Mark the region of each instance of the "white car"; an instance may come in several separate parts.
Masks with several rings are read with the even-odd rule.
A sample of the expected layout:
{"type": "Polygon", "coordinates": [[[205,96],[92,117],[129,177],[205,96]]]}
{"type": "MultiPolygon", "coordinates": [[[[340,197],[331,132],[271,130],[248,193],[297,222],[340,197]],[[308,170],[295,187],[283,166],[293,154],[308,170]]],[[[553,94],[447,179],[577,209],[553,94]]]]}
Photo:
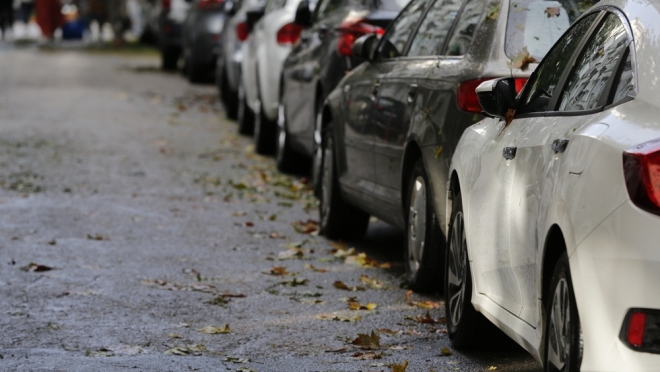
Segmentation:
{"type": "Polygon", "coordinates": [[[253,124],[254,130],[255,150],[260,153],[268,153],[275,150],[276,122],[278,111],[280,87],[280,79],[283,63],[294,45],[298,40],[302,31],[302,27],[294,22],[296,10],[301,0],[269,0],[266,4],[263,16],[255,25],[249,38],[244,47],[244,56],[242,64],[244,95],[239,96],[239,105],[251,114],[245,116],[246,120],[253,119],[254,123],[239,123],[240,125],[253,124]]]}
{"type": "MultiPolygon", "coordinates": [[[[660,282],[660,38],[660,2],[651,0],[603,0],[578,19],[553,47],[528,80],[522,92],[515,98],[512,77],[488,81],[476,88],[483,111],[493,116],[466,129],[452,159],[448,197],[448,237],[445,292],[448,335],[456,347],[468,347],[494,324],[532,354],[549,371],[660,371],[660,293],[655,286],[660,282]]],[[[557,8],[548,8],[547,17],[556,16],[557,8]]]]}

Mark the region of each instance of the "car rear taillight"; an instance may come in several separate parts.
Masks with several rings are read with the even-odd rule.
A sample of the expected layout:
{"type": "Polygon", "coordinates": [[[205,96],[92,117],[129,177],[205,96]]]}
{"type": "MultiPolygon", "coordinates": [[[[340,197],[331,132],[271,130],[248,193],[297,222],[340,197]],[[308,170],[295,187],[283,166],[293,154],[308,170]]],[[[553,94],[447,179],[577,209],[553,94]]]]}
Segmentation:
{"type": "Polygon", "coordinates": [[[240,22],[236,27],[236,33],[238,40],[242,42],[246,40],[248,38],[249,34],[249,25],[245,22],[240,22]]]}
{"type": "MultiPolygon", "coordinates": [[[[475,113],[480,113],[483,111],[478,99],[478,96],[475,90],[479,85],[485,81],[491,80],[494,78],[483,78],[481,79],[476,79],[467,81],[460,83],[457,92],[457,104],[460,110],[475,113]]],[[[520,92],[529,78],[514,78],[516,93],[520,92]]]]}
{"type": "Polygon", "coordinates": [[[633,350],[652,353],[660,353],[660,311],[656,310],[640,309],[632,309],[627,313],[620,335],[620,340],[633,350]]]}
{"type": "Polygon", "coordinates": [[[299,39],[303,28],[300,24],[290,23],[285,25],[279,29],[276,36],[278,44],[282,45],[291,44],[295,44],[299,39]]]}
{"type": "Polygon", "coordinates": [[[382,28],[368,23],[363,19],[359,19],[357,20],[347,21],[341,24],[338,28],[338,51],[341,56],[353,56],[352,48],[355,40],[364,35],[371,34],[384,35],[384,30],[382,28]]]}
{"type": "Polygon", "coordinates": [[[224,0],[199,0],[198,4],[197,2],[198,9],[207,9],[219,6],[223,4],[224,0]]]}
{"type": "Polygon", "coordinates": [[[629,149],[623,153],[623,163],[625,180],[628,192],[632,202],[637,206],[642,209],[660,216],[660,139],[656,139],[642,144],[629,149]]]}
{"type": "Polygon", "coordinates": [[[161,4],[163,9],[165,10],[169,10],[171,7],[171,0],[161,0],[161,4]]]}

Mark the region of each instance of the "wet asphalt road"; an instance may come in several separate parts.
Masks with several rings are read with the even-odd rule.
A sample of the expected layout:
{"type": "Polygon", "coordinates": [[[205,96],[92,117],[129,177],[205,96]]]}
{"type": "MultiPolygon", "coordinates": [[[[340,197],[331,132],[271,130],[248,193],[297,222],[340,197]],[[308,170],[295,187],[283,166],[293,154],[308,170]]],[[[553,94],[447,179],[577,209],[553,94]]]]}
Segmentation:
{"type": "MultiPolygon", "coordinates": [[[[237,137],[235,123],[225,120],[213,86],[191,86],[178,75],[160,73],[155,53],[99,53],[0,49],[0,297],[0,370],[5,371],[391,371],[393,365],[408,362],[407,371],[540,371],[536,362],[520,348],[463,353],[453,350],[442,324],[420,324],[413,319],[426,315],[427,309],[406,301],[406,290],[400,288],[403,234],[376,220],[363,240],[332,246],[328,240],[294,230],[295,222],[318,219],[314,201],[300,177],[278,175],[272,159],[254,155],[249,138],[237,137]],[[377,331],[380,348],[365,351],[350,343],[358,334],[377,331]],[[377,304],[374,310],[349,310],[348,297],[362,305],[377,304]],[[366,287],[352,292],[333,287],[338,280],[350,287],[366,287]],[[208,334],[201,329],[223,331],[227,324],[232,333],[208,334]],[[449,348],[449,356],[441,356],[441,348],[449,348]]],[[[413,294],[411,300],[441,306],[443,298],[413,294]]],[[[444,317],[442,306],[428,310],[432,320],[444,317]]]]}

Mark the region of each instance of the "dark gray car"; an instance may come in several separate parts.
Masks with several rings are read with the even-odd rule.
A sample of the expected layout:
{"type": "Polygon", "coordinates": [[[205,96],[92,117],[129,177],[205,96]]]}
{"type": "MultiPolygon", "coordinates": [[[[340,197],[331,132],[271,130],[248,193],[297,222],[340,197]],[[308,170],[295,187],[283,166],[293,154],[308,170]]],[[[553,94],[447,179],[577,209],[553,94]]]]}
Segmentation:
{"type": "Polygon", "coordinates": [[[550,1],[528,0],[437,0],[433,1],[413,0],[392,24],[380,41],[371,35],[357,41],[353,52],[367,61],[346,77],[329,96],[323,107],[320,161],[322,165],[320,216],[322,233],[330,237],[360,236],[364,234],[371,214],[406,231],[405,263],[408,280],[415,289],[441,291],[447,223],[445,219],[448,166],[463,129],[483,118],[475,90],[481,82],[494,77],[515,77],[515,89],[520,90],[536,64],[577,17],[591,5],[593,1],[558,0],[550,1]]]}
{"type": "Polygon", "coordinates": [[[186,0],[190,2],[190,7],[183,25],[183,37],[182,48],[185,68],[184,72],[191,82],[198,82],[203,81],[211,76],[215,69],[216,64],[220,49],[219,43],[223,29],[228,17],[225,11],[225,5],[223,0],[186,0]]]}

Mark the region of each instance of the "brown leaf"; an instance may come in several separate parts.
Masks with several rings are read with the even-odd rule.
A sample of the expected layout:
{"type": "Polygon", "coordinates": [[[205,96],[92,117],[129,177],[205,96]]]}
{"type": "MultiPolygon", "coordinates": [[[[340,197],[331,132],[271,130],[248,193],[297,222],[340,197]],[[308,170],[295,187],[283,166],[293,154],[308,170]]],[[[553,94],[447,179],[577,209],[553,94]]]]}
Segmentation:
{"type": "Polygon", "coordinates": [[[522,71],[526,71],[529,64],[537,62],[529,53],[526,46],[521,51],[512,58],[510,62],[506,62],[508,66],[513,69],[519,69],[522,71]]]}
{"type": "Polygon", "coordinates": [[[348,303],[350,311],[351,310],[373,310],[377,308],[377,304],[373,303],[368,303],[365,305],[358,303],[360,302],[349,301],[348,303]]]}
{"type": "Polygon", "coordinates": [[[544,11],[548,18],[554,17],[552,16],[559,17],[560,15],[560,13],[561,7],[548,7],[544,11]]]}
{"type": "Polygon", "coordinates": [[[404,360],[404,363],[399,365],[400,364],[393,364],[391,365],[392,369],[392,372],[405,372],[407,368],[408,364],[408,360],[404,360]]]}
{"type": "Polygon", "coordinates": [[[351,291],[363,291],[366,289],[365,288],[360,286],[354,287],[350,287],[341,281],[338,280],[333,283],[333,286],[338,289],[346,290],[351,291]]]}
{"type": "Polygon", "coordinates": [[[443,356],[448,356],[452,355],[452,353],[450,349],[446,347],[442,347],[444,348],[441,348],[440,353],[443,356]]]}
{"type": "Polygon", "coordinates": [[[384,352],[378,352],[380,353],[372,352],[357,352],[350,356],[362,360],[367,360],[380,359],[384,356],[384,352]]]}
{"type": "Polygon", "coordinates": [[[225,294],[220,294],[219,297],[228,298],[243,298],[247,297],[247,296],[243,294],[239,294],[223,293],[225,294]]]}
{"type": "Polygon", "coordinates": [[[372,289],[383,289],[384,287],[384,283],[374,278],[372,278],[367,275],[361,275],[359,279],[361,283],[367,286],[372,289]]]}
{"type": "Polygon", "coordinates": [[[364,349],[380,349],[380,342],[379,344],[380,338],[376,332],[372,331],[370,335],[368,334],[358,334],[358,337],[351,342],[352,345],[358,346],[364,349]]]}
{"type": "Polygon", "coordinates": [[[108,237],[97,234],[93,235],[89,234],[87,235],[87,239],[92,240],[101,241],[105,241],[110,240],[108,237]]]}
{"type": "Polygon", "coordinates": [[[426,316],[418,316],[414,317],[406,316],[403,318],[406,319],[410,320],[423,324],[434,324],[438,323],[443,324],[447,323],[445,318],[439,318],[438,320],[434,320],[430,315],[428,311],[427,311],[425,315],[426,316]]]}
{"type": "Polygon", "coordinates": [[[278,276],[288,275],[289,273],[285,267],[273,267],[269,270],[268,274],[278,276]]]}
{"type": "Polygon", "coordinates": [[[309,219],[306,221],[297,221],[292,224],[296,232],[303,234],[307,234],[315,236],[319,234],[320,228],[319,222],[314,220],[309,219]]]}
{"type": "Polygon", "coordinates": [[[213,326],[210,325],[198,330],[200,332],[208,334],[223,334],[232,333],[232,332],[228,324],[224,325],[226,326],[220,328],[213,326]]]}
{"type": "Polygon", "coordinates": [[[306,264],[305,267],[313,271],[323,273],[328,272],[328,269],[318,268],[310,264],[306,264]]]}
{"type": "Polygon", "coordinates": [[[438,308],[440,307],[439,303],[438,303],[431,301],[424,301],[422,302],[418,301],[414,301],[410,298],[413,292],[412,290],[408,290],[405,296],[406,298],[406,302],[411,306],[416,306],[422,308],[429,309],[438,308]]]}
{"type": "Polygon", "coordinates": [[[347,351],[349,350],[345,347],[341,347],[343,348],[332,350],[325,350],[325,352],[330,353],[342,353],[347,351]]]}
{"type": "Polygon", "coordinates": [[[315,316],[316,319],[325,320],[341,321],[348,322],[355,322],[361,320],[362,317],[359,315],[348,316],[344,316],[336,314],[320,314],[315,316]]]}
{"type": "Polygon", "coordinates": [[[54,268],[44,265],[42,265],[32,262],[27,265],[23,267],[19,268],[23,271],[28,272],[43,272],[52,270],[54,268]]]}

